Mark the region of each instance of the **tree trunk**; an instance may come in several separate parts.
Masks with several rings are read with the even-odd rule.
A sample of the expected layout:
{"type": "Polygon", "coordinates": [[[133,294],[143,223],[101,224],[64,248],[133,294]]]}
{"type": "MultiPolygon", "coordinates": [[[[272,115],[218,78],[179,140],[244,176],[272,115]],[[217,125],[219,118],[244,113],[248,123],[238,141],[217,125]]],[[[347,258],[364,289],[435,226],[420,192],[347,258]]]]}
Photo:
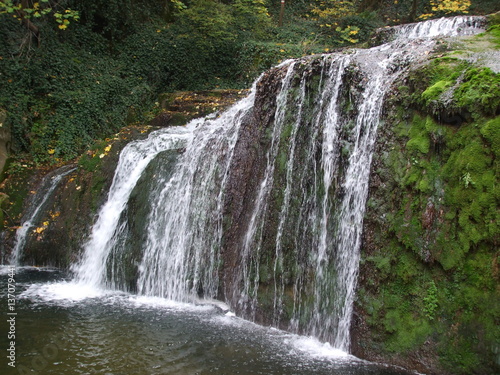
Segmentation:
{"type": "Polygon", "coordinates": [[[282,27],[283,23],[284,9],[285,4],[285,0],[281,0],[281,4],[279,20],[279,27],[282,27]]]}
{"type": "Polygon", "coordinates": [[[417,0],[412,0],[412,5],[408,20],[408,22],[413,22],[416,20],[417,12],[417,7],[418,5],[417,0]]]}
{"type": "Polygon", "coordinates": [[[370,11],[377,10],[379,7],[380,0],[364,0],[360,3],[359,8],[359,12],[367,11],[368,10],[370,11]]]}
{"type": "Polygon", "coordinates": [[[30,31],[31,31],[37,40],[37,45],[39,48],[41,42],[40,33],[39,27],[34,24],[29,18],[26,18],[26,14],[22,9],[24,9],[29,7],[30,6],[28,2],[28,0],[22,0],[21,4],[22,8],[21,10],[17,12],[19,17],[20,17],[22,24],[30,31]]]}

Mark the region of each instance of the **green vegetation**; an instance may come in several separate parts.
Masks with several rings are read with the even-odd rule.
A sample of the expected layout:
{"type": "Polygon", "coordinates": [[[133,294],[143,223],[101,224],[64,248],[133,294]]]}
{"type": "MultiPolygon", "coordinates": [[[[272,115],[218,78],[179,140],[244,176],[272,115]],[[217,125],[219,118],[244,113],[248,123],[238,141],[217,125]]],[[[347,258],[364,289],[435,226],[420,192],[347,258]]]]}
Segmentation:
{"type": "Polygon", "coordinates": [[[385,140],[391,153],[383,157],[384,166],[379,168],[393,180],[385,182],[393,189],[373,193],[368,206],[369,212],[384,207],[385,219],[376,219],[377,225],[369,224],[374,231],[372,247],[380,250],[366,255],[363,267],[370,280],[362,283],[360,302],[371,330],[372,344],[379,351],[410,357],[427,355],[428,349],[438,352],[441,367],[455,374],[494,373],[498,369],[497,354],[500,335],[498,320],[500,313],[498,286],[498,239],[500,234],[499,152],[500,137],[499,90],[500,75],[487,68],[477,67],[461,60],[445,56],[433,60],[409,74],[408,87],[399,88],[404,95],[393,98],[390,118],[394,119],[394,134],[385,140]]]}
{"type": "Polygon", "coordinates": [[[473,68],[466,71],[463,79],[464,81],[456,91],[455,94],[457,105],[461,108],[465,108],[471,113],[483,114],[490,116],[495,114],[500,107],[500,75],[493,72],[488,68],[473,68]]]}

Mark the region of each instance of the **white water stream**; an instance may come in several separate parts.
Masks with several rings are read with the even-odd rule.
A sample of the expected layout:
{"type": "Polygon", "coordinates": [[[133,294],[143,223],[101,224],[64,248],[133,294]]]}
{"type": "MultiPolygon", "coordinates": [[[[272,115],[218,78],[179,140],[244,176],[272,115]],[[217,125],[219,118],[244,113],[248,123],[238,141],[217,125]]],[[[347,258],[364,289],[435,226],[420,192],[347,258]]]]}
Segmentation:
{"type": "Polygon", "coordinates": [[[253,105],[255,92],[255,87],[249,96],[241,101],[217,118],[205,122],[197,129],[189,141],[174,173],[167,179],[158,178],[158,188],[151,193],[152,210],[149,220],[147,241],[144,245],[144,256],[139,268],[138,290],[140,294],[159,296],[180,301],[189,300],[202,290],[205,297],[215,297],[217,293],[220,242],[222,235],[222,216],[223,200],[228,171],[241,122],[253,105]]]}
{"type": "Polygon", "coordinates": [[[29,231],[31,229],[35,226],[40,212],[50,197],[64,177],[76,169],[76,168],[65,166],[46,176],[40,186],[40,191],[36,193],[34,201],[31,205],[32,209],[27,211],[26,218],[16,232],[16,240],[14,248],[11,255],[10,264],[15,265],[19,265],[20,261],[26,242],[29,231]]]}

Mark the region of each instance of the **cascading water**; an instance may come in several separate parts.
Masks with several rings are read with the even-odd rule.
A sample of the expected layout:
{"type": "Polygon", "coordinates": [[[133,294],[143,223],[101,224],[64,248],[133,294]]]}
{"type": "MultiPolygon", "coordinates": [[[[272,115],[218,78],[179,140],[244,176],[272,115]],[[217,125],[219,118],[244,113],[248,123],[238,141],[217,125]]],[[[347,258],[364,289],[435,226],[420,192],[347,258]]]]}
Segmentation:
{"type": "Polygon", "coordinates": [[[146,140],[129,143],[121,153],[120,158],[108,196],[107,201],[100,210],[97,220],[93,227],[91,235],[84,247],[84,253],[81,262],[73,266],[77,280],[83,283],[98,287],[103,287],[106,281],[107,259],[119,236],[119,219],[125,208],[131,193],[142,173],[152,159],[158,154],[163,151],[182,147],[191,133],[188,129],[174,132],[170,130],[155,133],[146,140]]]}
{"type": "Polygon", "coordinates": [[[401,39],[404,40],[420,38],[431,38],[441,36],[445,36],[470,35],[477,34],[480,29],[485,26],[485,20],[483,17],[469,16],[460,16],[462,17],[445,18],[410,24],[396,27],[396,36],[401,39]]]}
{"type": "Polygon", "coordinates": [[[314,58],[282,65],[286,71],[276,101],[276,111],[270,145],[267,151],[265,172],[256,193],[251,217],[240,249],[241,261],[233,287],[233,306],[238,306],[241,314],[252,320],[259,314],[259,300],[262,306],[272,295],[273,303],[264,305],[273,309],[271,324],[279,327],[281,321],[289,319],[288,329],[313,335],[331,343],[337,348],[350,351],[350,330],[357,279],[364,211],[367,197],[371,161],[384,97],[391,84],[408,66],[410,62],[418,60],[434,45],[433,36],[456,36],[461,28],[466,35],[478,32],[482,19],[473,17],[458,17],[453,19],[442,19],[400,28],[393,42],[367,50],[361,50],[342,54],[326,55],[321,58],[321,80],[317,93],[309,89],[314,58]],[[357,87],[349,81],[353,75],[358,77],[363,87],[357,87]],[[266,287],[267,279],[273,280],[273,292],[266,287]],[[270,196],[278,197],[278,205],[270,203],[270,196]],[[287,306],[285,301],[291,294],[294,301],[287,306]],[[311,127],[312,131],[307,132],[302,129],[311,127]],[[265,259],[274,256],[271,263],[265,259]],[[291,76],[295,81],[291,87],[291,76]],[[289,257],[296,257],[291,263],[289,257]]]}
{"type": "Polygon", "coordinates": [[[273,177],[278,151],[279,137],[281,133],[286,109],[286,97],[293,75],[293,68],[295,63],[291,62],[288,67],[286,74],[281,84],[280,93],[277,97],[275,120],[271,138],[271,144],[266,157],[266,166],[263,180],[260,185],[257,195],[256,204],[251,217],[243,242],[240,270],[236,273],[237,279],[242,279],[243,285],[243,290],[233,289],[236,294],[233,298],[238,300],[238,304],[249,310],[254,319],[256,296],[255,289],[258,288],[259,258],[262,234],[262,227],[264,223],[263,216],[266,212],[270,191],[270,187],[273,183],[273,177]],[[253,275],[250,274],[252,269],[254,270],[253,275]]]}
{"type": "Polygon", "coordinates": [[[122,289],[125,268],[130,267],[135,275],[128,282],[140,294],[187,301],[196,296],[223,298],[242,316],[315,336],[347,352],[350,346],[349,333],[357,280],[361,236],[371,161],[384,98],[392,83],[412,61],[422,59],[435,42],[429,38],[438,35],[455,35],[465,24],[468,35],[480,22],[471,17],[459,17],[401,27],[394,41],[368,50],[355,50],[285,62],[273,70],[276,92],[267,92],[262,77],[248,97],[217,118],[196,120],[184,128],[172,128],[152,133],[147,140],[130,143],[122,152],[107,202],[101,209],[80,263],[73,267],[79,282],[122,289]],[[143,224],[137,232],[144,237],[138,245],[131,240],[137,219],[128,217],[135,209],[130,197],[138,194],[148,194],[143,224]],[[151,167],[152,162],[169,150],[177,150],[169,168],[151,167]],[[258,94],[275,96],[271,104],[257,104],[258,94]],[[252,181],[237,180],[238,175],[253,169],[252,181]],[[247,141],[250,123],[256,136],[254,143],[247,141]],[[236,217],[236,206],[248,210],[236,217]],[[257,121],[266,118],[266,124],[257,121]],[[245,160],[247,154],[254,158],[245,160]]]}
{"type": "Polygon", "coordinates": [[[139,268],[138,290],[140,294],[160,296],[180,301],[188,300],[194,295],[202,295],[208,298],[217,296],[220,242],[222,234],[222,208],[227,175],[241,122],[253,105],[255,89],[251,94],[218,118],[201,123],[186,146],[183,156],[173,174],[166,178],[159,178],[158,183],[150,195],[153,205],[149,219],[147,240],[144,246],[144,256],[139,268]]]}
{"type": "Polygon", "coordinates": [[[123,218],[129,199],[141,176],[153,159],[163,152],[177,150],[184,153],[177,158],[175,171],[168,175],[154,175],[155,180],[148,194],[151,205],[147,221],[147,236],[143,247],[143,257],[138,269],[139,274],[136,288],[140,294],[160,296],[176,300],[190,299],[190,291],[202,291],[207,295],[215,295],[217,287],[216,268],[218,261],[217,254],[221,229],[221,206],[224,181],[233,145],[237,137],[239,122],[251,106],[254,98],[252,94],[217,119],[198,119],[183,127],[169,128],[152,133],[147,140],[132,142],[122,151],[107,201],[101,209],[89,239],[85,245],[82,260],[73,267],[79,282],[98,287],[121,287],[112,263],[114,258],[120,258],[119,254],[128,251],[123,240],[127,225],[123,218]]]}
{"type": "Polygon", "coordinates": [[[17,229],[15,246],[11,255],[10,263],[14,265],[19,265],[20,259],[25,246],[29,230],[35,226],[39,215],[48,200],[58,185],[64,177],[76,169],[75,167],[69,166],[64,166],[49,174],[44,178],[40,186],[39,190],[35,196],[33,201],[29,207],[33,208],[26,213],[22,225],[17,229]]]}

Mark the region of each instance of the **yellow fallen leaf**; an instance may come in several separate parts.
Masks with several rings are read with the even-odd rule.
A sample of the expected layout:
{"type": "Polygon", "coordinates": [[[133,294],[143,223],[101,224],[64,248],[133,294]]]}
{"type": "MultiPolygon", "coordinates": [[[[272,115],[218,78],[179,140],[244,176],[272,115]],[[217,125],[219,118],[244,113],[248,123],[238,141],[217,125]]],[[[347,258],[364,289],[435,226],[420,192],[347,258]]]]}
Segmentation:
{"type": "Polygon", "coordinates": [[[49,149],[48,152],[48,154],[53,155],[55,153],[55,149],[49,149]]]}

